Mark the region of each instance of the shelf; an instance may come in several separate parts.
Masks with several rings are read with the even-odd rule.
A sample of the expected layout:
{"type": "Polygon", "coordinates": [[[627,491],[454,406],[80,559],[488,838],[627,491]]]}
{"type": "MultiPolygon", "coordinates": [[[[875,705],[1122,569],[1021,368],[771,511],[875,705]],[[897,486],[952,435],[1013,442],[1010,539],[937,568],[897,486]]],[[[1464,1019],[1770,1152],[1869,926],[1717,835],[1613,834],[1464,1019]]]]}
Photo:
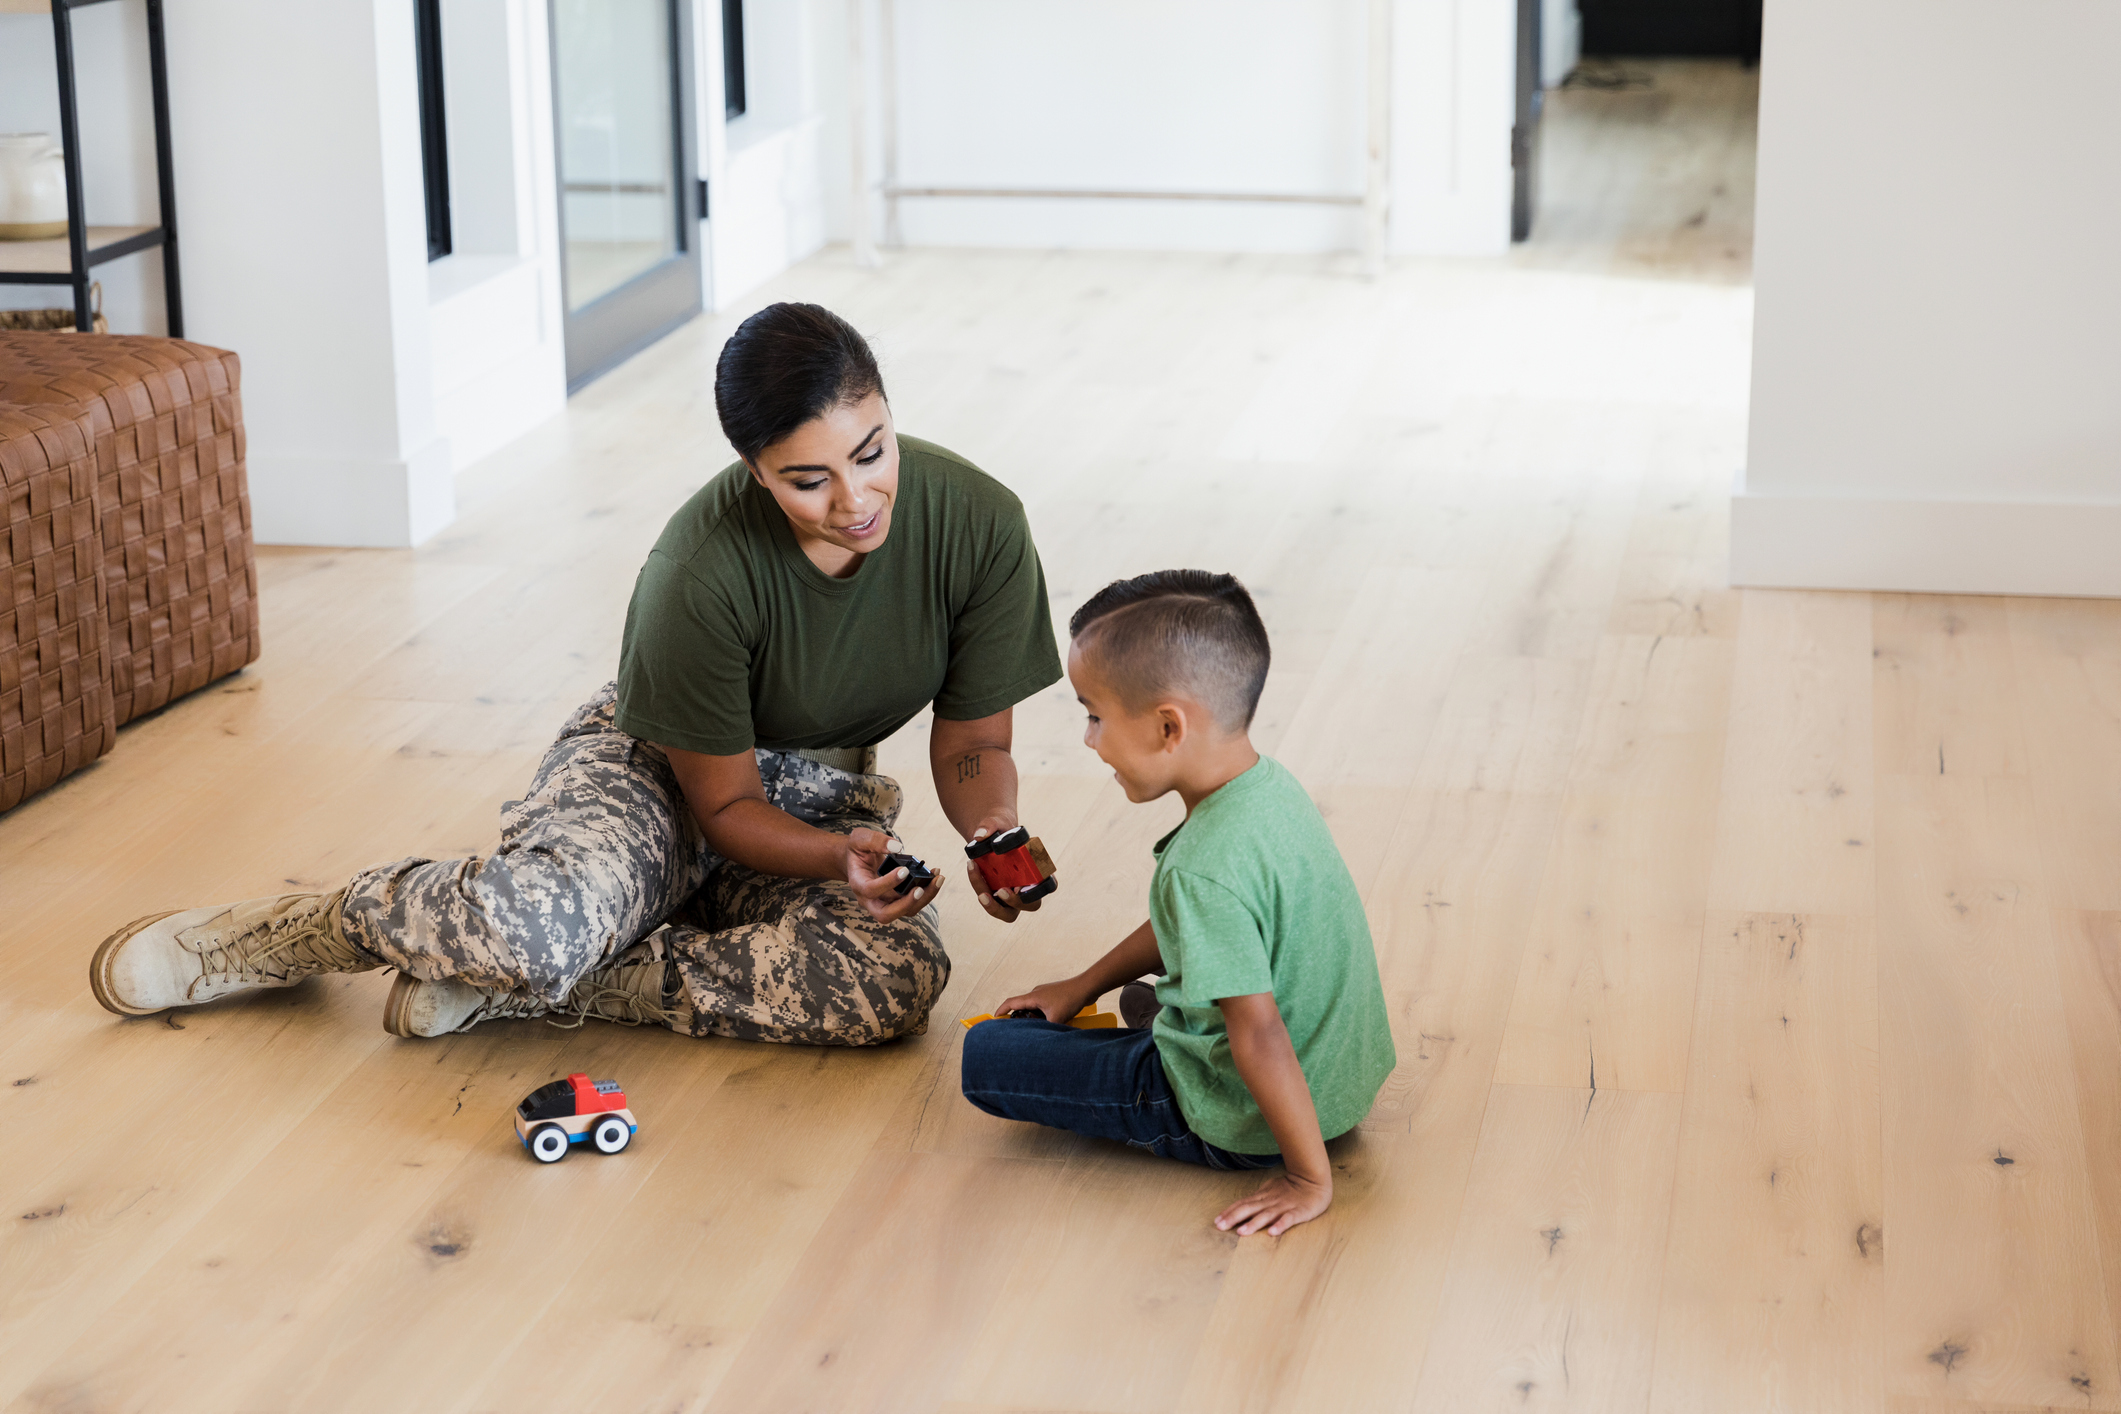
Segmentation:
{"type": "MultiPolygon", "coordinates": [[[[57,277],[57,283],[70,278],[70,258],[68,241],[61,237],[41,240],[19,241],[0,241],[0,284],[10,276],[57,277]]],[[[162,243],[161,227],[150,226],[89,226],[88,231],[88,260],[90,266],[162,243]]]]}

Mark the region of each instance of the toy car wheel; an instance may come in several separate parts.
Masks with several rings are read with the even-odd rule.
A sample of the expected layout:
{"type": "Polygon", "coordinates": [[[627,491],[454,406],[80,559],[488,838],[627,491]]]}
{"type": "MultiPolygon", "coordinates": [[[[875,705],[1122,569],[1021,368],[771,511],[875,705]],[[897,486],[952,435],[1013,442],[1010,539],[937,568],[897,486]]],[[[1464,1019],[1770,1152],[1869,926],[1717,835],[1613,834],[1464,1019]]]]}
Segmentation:
{"type": "Polygon", "coordinates": [[[532,1130],[528,1138],[528,1147],[532,1157],[541,1163],[550,1164],[565,1159],[570,1146],[570,1139],[565,1129],[558,1124],[546,1123],[538,1126],[532,1130]]]}
{"type": "Polygon", "coordinates": [[[608,1116],[596,1123],[591,1132],[591,1141],[600,1153],[615,1154],[626,1148],[632,1136],[631,1127],[622,1119],[616,1116],[608,1116]]]}

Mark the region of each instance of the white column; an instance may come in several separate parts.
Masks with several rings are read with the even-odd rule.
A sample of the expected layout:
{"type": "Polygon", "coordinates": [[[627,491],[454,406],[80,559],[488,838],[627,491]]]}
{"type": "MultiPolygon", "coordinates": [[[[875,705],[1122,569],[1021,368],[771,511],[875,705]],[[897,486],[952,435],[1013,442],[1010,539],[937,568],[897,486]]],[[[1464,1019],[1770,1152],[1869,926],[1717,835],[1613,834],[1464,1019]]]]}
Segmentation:
{"type": "Polygon", "coordinates": [[[250,0],[188,0],[169,16],[169,64],[187,335],[241,356],[250,485],[257,539],[264,542],[382,546],[417,544],[454,518],[449,444],[437,434],[428,329],[425,227],[412,6],[399,0],[305,0],[299,5],[250,0]]]}
{"type": "Polygon", "coordinates": [[[2053,0],[2001,14],[1986,0],[1938,0],[1913,10],[1900,0],[1775,0],[1765,34],[1758,169],[1755,340],[1749,460],[1732,509],[1732,580],[1741,584],[1986,593],[2121,596],[2121,271],[2114,233],[2121,228],[2121,127],[2113,116],[2107,68],[2121,45],[2121,7],[2108,0],[2053,0]]]}

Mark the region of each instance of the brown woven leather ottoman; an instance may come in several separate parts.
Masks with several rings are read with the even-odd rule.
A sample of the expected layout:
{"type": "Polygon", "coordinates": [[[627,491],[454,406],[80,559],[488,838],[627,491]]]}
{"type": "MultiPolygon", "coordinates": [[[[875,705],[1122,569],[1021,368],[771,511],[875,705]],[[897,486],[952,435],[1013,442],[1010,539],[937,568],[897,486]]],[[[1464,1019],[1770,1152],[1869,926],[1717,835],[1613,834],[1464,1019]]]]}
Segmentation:
{"type": "Polygon", "coordinates": [[[42,790],[111,749],[117,732],[107,678],[107,637],[92,430],[87,414],[70,408],[0,407],[0,812],[42,790]]]}
{"type": "Polygon", "coordinates": [[[34,406],[85,414],[93,433],[108,631],[110,701],[118,725],[244,667],[258,656],[257,604],[236,354],[193,343],[163,338],[0,333],[0,406],[34,406]]]}

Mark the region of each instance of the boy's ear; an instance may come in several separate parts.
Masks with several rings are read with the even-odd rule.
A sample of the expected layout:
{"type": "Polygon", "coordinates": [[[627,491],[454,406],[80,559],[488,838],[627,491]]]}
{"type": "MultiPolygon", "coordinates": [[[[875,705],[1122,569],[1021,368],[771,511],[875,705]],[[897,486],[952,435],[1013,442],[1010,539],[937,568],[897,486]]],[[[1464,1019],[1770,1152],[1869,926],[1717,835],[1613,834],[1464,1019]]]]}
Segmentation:
{"type": "Polygon", "coordinates": [[[1162,749],[1167,752],[1175,750],[1182,745],[1189,733],[1190,726],[1183,707],[1179,704],[1166,702],[1159,705],[1156,710],[1159,719],[1162,741],[1162,749]]]}

